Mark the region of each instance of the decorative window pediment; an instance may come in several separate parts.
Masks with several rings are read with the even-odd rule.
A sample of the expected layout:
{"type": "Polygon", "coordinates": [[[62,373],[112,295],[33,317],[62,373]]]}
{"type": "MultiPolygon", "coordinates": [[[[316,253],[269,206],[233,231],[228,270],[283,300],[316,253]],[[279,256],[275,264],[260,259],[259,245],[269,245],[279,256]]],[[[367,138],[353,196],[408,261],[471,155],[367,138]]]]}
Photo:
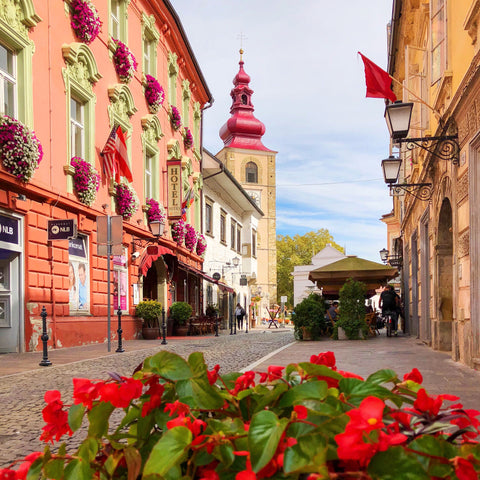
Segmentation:
{"type": "Polygon", "coordinates": [[[152,146],[156,146],[157,143],[163,136],[161,129],[160,121],[156,115],[147,115],[141,119],[141,123],[143,131],[142,138],[152,146]]]}
{"type": "Polygon", "coordinates": [[[83,43],[77,42],[71,44],[62,46],[62,53],[67,66],[63,73],[67,75],[90,94],[93,92],[93,85],[102,77],[99,73],[95,59],[89,47],[83,43]]]}
{"type": "Polygon", "coordinates": [[[12,30],[26,39],[28,39],[28,30],[41,21],[41,18],[35,13],[35,9],[33,4],[33,0],[0,0],[0,22],[7,24],[12,30]]]}
{"type": "Polygon", "coordinates": [[[130,123],[130,117],[137,112],[137,108],[135,106],[133,96],[127,85],[123,84],[118,84],[108,89],[108,93],[111,103],[108,108],[111,122],[111,124],[116,123],[112,121],[114,116],[116,117],[126,124],[130,123]]]}
{"type": "Polygon", "coordinates": [[[182,154],[180,144],[177,139],[171,139],[167,144],[167,149],[168,155],[167,160],[181,160],[182,158],[182,154]]]}
{"type": "Polygon", "coordinates": [[[197,194],[203,187],[203,177],[201,173],[199,172],[194,172],[192,176],[194,184],[194,189],[197,194]]]}
{"type": "Polygon", "coordinates": [[[182,168],[182,173],[186,174],[182,176],[187,179],[193,172],[192,162],[190,158],[187,156],[182,156],[181,164],[182,168]]]}

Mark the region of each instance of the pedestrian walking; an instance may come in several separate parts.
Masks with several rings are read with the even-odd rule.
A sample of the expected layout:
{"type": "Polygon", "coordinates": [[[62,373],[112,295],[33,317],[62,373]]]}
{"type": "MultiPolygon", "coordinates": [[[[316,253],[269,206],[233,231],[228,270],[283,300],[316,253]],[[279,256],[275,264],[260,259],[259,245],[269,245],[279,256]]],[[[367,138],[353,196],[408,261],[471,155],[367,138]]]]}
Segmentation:
{"type": "Polygon", "coordinates": [[[246,313],[243,307],[241,307],[240,303],[237,303],[236,309],[235,310],[235,314],[237,321],[237,326],[238,330],[242,330],[243,328],[243,320],[245,316],[246,313]]]}

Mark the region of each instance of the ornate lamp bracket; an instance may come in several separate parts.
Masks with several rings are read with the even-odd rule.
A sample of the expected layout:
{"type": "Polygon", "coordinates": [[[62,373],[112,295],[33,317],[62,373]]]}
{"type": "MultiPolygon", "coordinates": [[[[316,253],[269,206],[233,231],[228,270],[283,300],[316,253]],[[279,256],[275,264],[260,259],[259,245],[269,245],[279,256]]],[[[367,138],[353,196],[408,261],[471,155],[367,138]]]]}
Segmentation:
{"type": "Polygon", "coordinates": [[[431,199],[433,194],[433,189],[431,183],[422,183],[414,184],[404,183],[402,184],[394,184],[390,185],[390,190],[392,194],[397,196],[402,194],[402,192],[406,192],[411,195],[418,199],[423,201],[427,201],[431,199]]]}
{"type": "Polygon", "coordinates": [[[409,138],[397,139],[396,142],[402,144],[406,144],[407,150],[412,150],[415,148],[420,148],[428,152],[439,159],[452,161],[454,165],[459,165],[459,155],[460,149],[458,141],[458,135],[453,135],[449,136],[429,137],[409,138]]]}

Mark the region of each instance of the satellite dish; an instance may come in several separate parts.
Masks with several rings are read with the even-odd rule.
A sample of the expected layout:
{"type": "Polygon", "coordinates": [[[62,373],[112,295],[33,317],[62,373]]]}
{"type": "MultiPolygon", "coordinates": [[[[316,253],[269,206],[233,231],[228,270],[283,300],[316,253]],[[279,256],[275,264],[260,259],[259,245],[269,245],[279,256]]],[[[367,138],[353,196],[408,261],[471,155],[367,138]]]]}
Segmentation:
{"type": "Polygon", "coordinates": [[[221,276],[220,273],[216,272],[215,272],[212,277],[213,277],[213,279],[217,281],[220,280],[221,276]]]}

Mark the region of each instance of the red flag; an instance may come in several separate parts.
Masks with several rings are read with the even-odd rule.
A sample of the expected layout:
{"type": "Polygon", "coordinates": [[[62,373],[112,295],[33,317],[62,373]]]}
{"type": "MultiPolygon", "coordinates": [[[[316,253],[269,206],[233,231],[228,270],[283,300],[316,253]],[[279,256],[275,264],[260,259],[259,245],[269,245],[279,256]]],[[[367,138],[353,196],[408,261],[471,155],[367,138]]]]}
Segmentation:
{"type": "Polygon", "coordinates": [[[120,181],[120,176],[122,175],[127,178],[128,182],[133,182],[133,177],[129,166],[128,159],[128,154],[125,137],[120,126],[119,126],[116,131],[115,150],[116,148],[116,167],[117,165],[116,180],[118,184],[120,181]]]}
{"type": "Polygon", "coordinates": [[[116,155],[115,140],[116,142],[116,127],[114,126],[111,131],[103,150],[102,149],[101,155],[103,158],[103,170],[107,178],[112,178],[116,171],[115,165],[116,163],[115,157],[116,155]]]}
{"type": "Polygon", "coordinates": [[[397,98],[391,88],[392,80],[389,74],[359,52],[358,52],[364,62],[366,86],[366,97],[381,98],[389,99],[394,103],[397,99],[397,98]]]}

